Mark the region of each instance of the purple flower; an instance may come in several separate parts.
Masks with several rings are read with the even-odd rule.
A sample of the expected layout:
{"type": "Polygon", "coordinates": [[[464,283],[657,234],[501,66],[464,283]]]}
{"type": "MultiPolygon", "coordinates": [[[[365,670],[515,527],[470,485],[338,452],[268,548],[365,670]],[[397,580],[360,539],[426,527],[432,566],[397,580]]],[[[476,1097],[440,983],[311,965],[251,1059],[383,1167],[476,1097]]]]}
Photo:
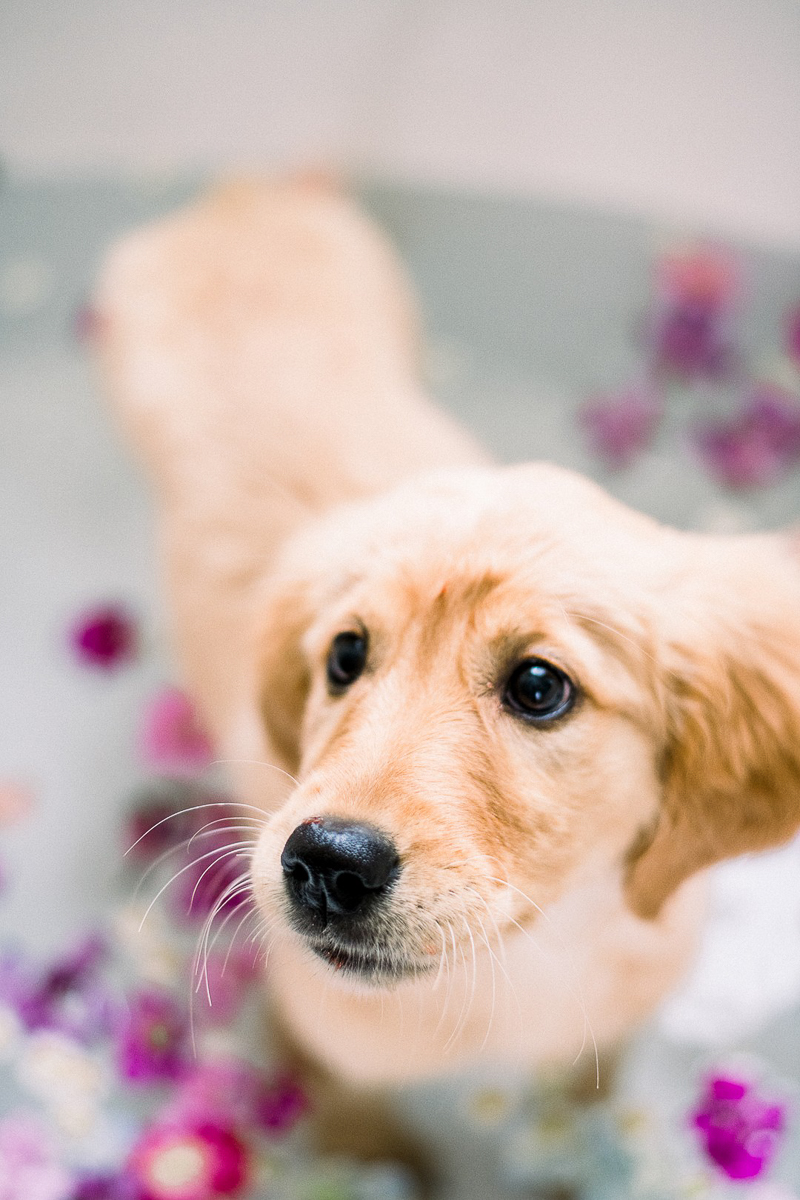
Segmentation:
{"type": "Polygon", "coordinates": [[[12,1007],[28,1030],[49,1029],[58,1031],[84,1042],[92,1042],[110,1032],[115,1022],[115,1007],[111,991],[101,977],[100,968],[107,954],[105,940],[98,934],[90,934],[73,949],[42,970],[36,970],[18,954],[6,954],[0,962],[0,1000],[12,1007]]]}
{"type": "Polygon", "coordinates": [[[767,1169],[773,1158],[785,1123],[785,1108],[781,1103],[771,1102],[758,1095],[753,1084],[742,1079],[728,1076],[711,1076],[698,1105],[691,1115],[691,1124],[699,1132],[706,1154],[731,1179],[754,1179],[767,1169]]]}
{"type": "Polygon", "coordinates": [[[733,296],[736,290],[735,270],[729,258],[715,249],[702,249],[669,255],[662,260],[657,269],[655,307],[647,325],[648,338],[657,371],[686,379],[700,377],[716,378],[727,372],[733,360],[733,351],[728,331],[733,296]]]}
{"type": "Polygon", "coordinates": [[[210,740],[202,728],[193,706],[187,696],[178,689],[169,687],[161,690],[150,701],[144,713],[140,742],[142,755],[148,766],[162,774],[176,778],[196,778],[212,763],[213,750],[210,740]]]}
{"type": "Polygon", "coordinates": [[[800,460],[800,403],[786,391],[774,385],[760,385],[732,419],[699,426],[694,435],[695,443],[709,470],[720,483],[731,488],[762,486],[772,483],[800,460]]]}
{"type": "Polygon", "coordinates": [[[70,636],[72,646],[79,659],[88,666],[107,671],[114,670],[135,658],[137,639],[135,623],[123,606],[110,604],[93,609],[83,614],[73,625],[70,636]]]}
{"type": "Polygon", "coordinates": [[[118,1031],[118,1066],[123,1078],[136,1083],[147,1083],[163,1080],[175,1080],[182,1076],[189,1060],[188,1033],[188,1019],[184,1008],[168,993],[151,989],[142,990],[129,996],[129,1006],[118,1031]]]}
{"type": "Polygon", "coordinates": [[[70,1195],[70,1200],[140,1200],[140,1189],[134,1180],[124,1172],[120,1173],[93,1173],[85,1175],[79,1179],[70,1195]]]}
{"type": "Polygon", "coordinates": [[[634,459],[650,442],[655,433],[662,411],[662,405],[655,396],[647,392],[632,389],[614,396],[598,397],[586,403],[579,414],[579,422],[586,432],[593,452],[605,461],[608,466],[618,470],[630,465],[634,459]]]}

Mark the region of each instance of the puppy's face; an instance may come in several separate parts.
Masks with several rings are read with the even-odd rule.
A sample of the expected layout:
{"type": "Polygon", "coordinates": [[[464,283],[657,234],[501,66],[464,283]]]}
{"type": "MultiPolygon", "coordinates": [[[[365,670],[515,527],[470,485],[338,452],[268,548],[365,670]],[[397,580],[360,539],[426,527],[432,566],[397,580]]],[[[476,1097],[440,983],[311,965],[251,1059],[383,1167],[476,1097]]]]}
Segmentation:
{"type": "Polygon", "coordinates": [[[287,558],[268,610],[262,701],[273,743],[297,777],[297,787],[264,827],[252,867],[260,905],[342,978],[386,986],[427,973],[529,923],[578,881],[611,871],[620,877],[662,827],[668,778],[674,773],[676,717],[670,699],[680,622],[672,608],[688,562],[685,537],[628,511],[588,483],[556,468],[532,467],[445,475],[338,513],[298,543],[287,558]]]}

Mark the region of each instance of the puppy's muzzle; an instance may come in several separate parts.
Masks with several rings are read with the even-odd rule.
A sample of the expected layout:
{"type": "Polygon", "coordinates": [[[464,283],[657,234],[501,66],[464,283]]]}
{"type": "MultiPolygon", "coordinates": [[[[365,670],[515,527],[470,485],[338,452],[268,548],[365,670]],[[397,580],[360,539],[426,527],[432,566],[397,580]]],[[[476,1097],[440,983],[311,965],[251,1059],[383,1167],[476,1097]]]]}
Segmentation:
{"type": "Polygon", "coordinates": [[[393,843],[374,827],[331,816],[311,818],[297,827],[288,838],[281,857],[287,895],[296,914],[309,920],[315,929],[324,929],[330,925],[346,925],[351,932],[361,923],[393,884],[400,871],[399,857],[393,843]]]}

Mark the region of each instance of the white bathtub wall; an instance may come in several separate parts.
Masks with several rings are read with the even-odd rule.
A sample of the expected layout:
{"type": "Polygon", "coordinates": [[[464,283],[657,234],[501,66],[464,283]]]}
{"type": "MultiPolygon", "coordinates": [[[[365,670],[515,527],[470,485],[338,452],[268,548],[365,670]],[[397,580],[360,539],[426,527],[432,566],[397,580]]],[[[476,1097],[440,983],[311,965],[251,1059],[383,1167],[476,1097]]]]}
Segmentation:
{"type": "Polygon", "coordinates": [[[795,0],[190,0],[4,0],[0,7],[0,148],[16,173],[67,171],[322,162],[361,168],[412,181],[456,184],[585,202],[784,246],[800,247],[800,4],[795,0]]]}

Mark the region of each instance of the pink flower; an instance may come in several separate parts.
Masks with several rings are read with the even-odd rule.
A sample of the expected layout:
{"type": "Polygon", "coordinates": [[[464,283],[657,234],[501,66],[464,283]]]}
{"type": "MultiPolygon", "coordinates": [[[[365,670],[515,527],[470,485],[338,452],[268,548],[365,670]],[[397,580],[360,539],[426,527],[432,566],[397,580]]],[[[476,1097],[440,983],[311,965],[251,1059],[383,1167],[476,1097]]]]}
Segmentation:
{"type": "Polygon", "coordinates": [[[729,420],[706,424],[698,428],[694,436],[695,443],[708,468],[720,483],[731,488],[762,486],[772,483],[800,460],[800,403],[786,391],[773,385],[762,385],[754,391],[736,416],[729,420]]]}
{"type": "Polygon", "coordinates": [[[73,649],[80,660],[89,666],[110,672],[135,658],[137,638],[135,623],[125,608],[120,605],[109,604],[88,611],[76,620],[71,630],[70,638],[73,649]]]}
{"type": "Polygon", "coordinates": [[[766,1100],[758,1095],[753,1084],[742,1079],[723,1075],[710,1077],[697,1107],[691,1115],[692,1126],[699,1132],[706,1154],[731,1179],[754,1179],[767,1169],[774,1156],[785,1121],[784,1105],[766,1100]]]}
{"type": "Polygon", "coordinates": [[[168,993],[154,990],[143,990],[129,997],[129,1009],[121,1023],[118,1033],[118,1063],[121,1074],[128,1080],[138,1083],[177,1079],[185,1072],[189,1059],[188,1034],[188,1018],[183,1008],[168,993]]]}
{"type": "Polygon", "coordinates": [[[71,1181],[67,1172],[56,1160],[46,1133],[34,1119],[22,1114],[13,1114],[0,1120],[0,1200],[66,1200],[71,1193],[71,1181]]]}
{"type": "Polygon", "coordinates": [[[140,1188],[140,1200],[213,1200],[217,1197],[236,1195],[247,1185],[250,1172],[250,1156],[244,1143],[232,1130],[210,1123],[158,1125],[150,1129],[135,1146],[127,1164],[127,1172],[140,1188]]]}
{"type": "Polygon", "coordinates": [[[579,413],[579,422],[586,432],[593,452],[601,458],[613,469],[621,469],[630,465],[634,459],[652,440],[661,417],[662,405],[651,393],[631,389],[615,396],[599,397],[588,402],[579,413]]]}
{"type": "Polygon", "coordinates": [[[151,768],[165,775],[181,778],[198,777],[213,761],[213,749],[208,737],[202,728],[192,704],[186,695],[176,688],[168,687],[156,694],[145,709],[140,742],[143,758],[151,768]]]}
{"type": "Polygon", "coordinates": [[[165,1116],[168,1121],[183,1123],[205,1123],[247,1128],[253,1125],[256,1099],[265,1085],[262,1074],[248,1062],[232,1057],[206,1060],[194,1064],[175,1089],[165,1116]]]}

